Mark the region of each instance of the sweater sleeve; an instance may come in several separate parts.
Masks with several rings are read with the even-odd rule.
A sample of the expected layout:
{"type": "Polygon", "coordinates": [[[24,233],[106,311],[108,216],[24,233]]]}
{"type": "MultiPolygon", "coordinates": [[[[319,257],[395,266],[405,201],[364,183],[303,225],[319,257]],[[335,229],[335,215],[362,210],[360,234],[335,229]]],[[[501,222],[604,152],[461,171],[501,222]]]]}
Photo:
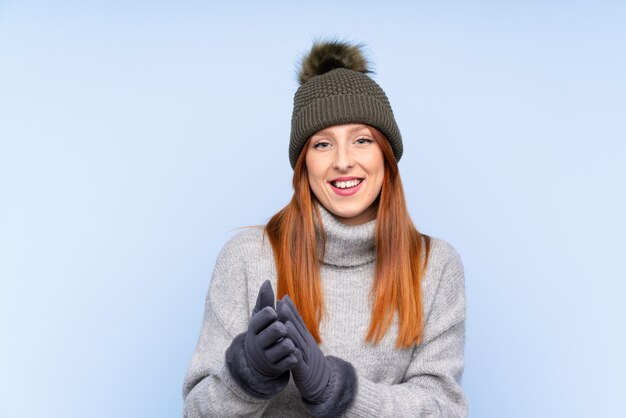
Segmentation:
{"type": "Polygon", "coordinates": [[[465,300],[464,269],[460,258],[452,246],[444,242],[444,249],[447,254],[447,260],[440,276],[434,301],[426,321],[423,342],[415,347],[411,362],[401,383],[393,385],[375,383],[359,376],[357,394],[353,404],[345,413],[345,417],[392,417],[399,416],[456,418],[468,416],[467,402],[461,386],[461,381],[464,365],[465,319],[465,300]]]}
{"type": "Polygon", "coordinates": [[[225,353],[235,337],[246,330],[250,312],[248,305],[247,292],[248,285],[245,271],[246,247],[246,234],[241,234],[232,238],[221,251],[217,259],[205,303],[205,311],[199,339],[183,384],[184,418],[195,418],[231,416],[260,417],[270,401],[252,397],[241,389],[230,374],[225,363],[225,353]]]}

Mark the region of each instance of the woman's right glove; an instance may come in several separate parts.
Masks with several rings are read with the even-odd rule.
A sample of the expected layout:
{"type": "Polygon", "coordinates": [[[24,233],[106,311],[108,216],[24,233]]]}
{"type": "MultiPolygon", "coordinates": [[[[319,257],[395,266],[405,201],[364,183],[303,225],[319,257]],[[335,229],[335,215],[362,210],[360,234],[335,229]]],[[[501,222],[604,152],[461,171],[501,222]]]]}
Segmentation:
{"type": "Polygon", "coordinates": [[[333,417],[340,416],[352,403],[356,394],[357,386],[357,375],[352,364],[337,357],[325,356],[308,330],[297,309],[288,295],[277,302],[277,309],[280,320],[286,325],[288,336],[293,342],[297,349],[294,353],[298,360],[297,364],[292,370],[295,384],[300,392],[304,406],[310,414],[319,417],[333,417]]]}
{"type": "Polygon", "coordinates": [[[287,336],[287,327],[278,320],[278,315],[274,308],[274,294],[269,280],[266,280],[260,288],[247,331],[236,336],[226,352],[226,364],[231,375],[237,383],[244,391],[253,396],[264,399],[270,399],[284,389],[288,383],[290,375],[289,370],[297,364],[297,359],[294,354],[295,348],[293,343],[287,336]]]}

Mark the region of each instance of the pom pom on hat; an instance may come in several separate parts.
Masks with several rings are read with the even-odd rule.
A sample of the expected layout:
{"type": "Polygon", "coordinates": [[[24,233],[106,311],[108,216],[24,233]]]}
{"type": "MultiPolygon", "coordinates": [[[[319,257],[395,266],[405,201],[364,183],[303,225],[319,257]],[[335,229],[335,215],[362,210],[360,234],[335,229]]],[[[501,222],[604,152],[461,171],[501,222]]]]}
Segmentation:
{"type": "Polygon", "coordinates": [[[298,80],[301,85],[307,82],[312,77],[326,73],[334,69],[340,68],[344,68],[365,74],[371,72],[368,67],[368,63],[361,50],[362,45],[350,45],[349,43],[340,41],[320,42],[314,44],[309,53],[301,62],[301,68],[298,75],[298,80]]]}

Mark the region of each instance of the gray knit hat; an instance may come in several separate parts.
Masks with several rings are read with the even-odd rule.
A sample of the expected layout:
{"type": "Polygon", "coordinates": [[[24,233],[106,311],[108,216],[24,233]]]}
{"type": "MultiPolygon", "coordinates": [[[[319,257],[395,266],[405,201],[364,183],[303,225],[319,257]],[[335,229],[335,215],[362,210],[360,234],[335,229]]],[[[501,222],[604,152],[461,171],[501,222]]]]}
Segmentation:
{"type": "Polygon", "coordinates": [[[303,58],[299,78],[300,85],[294,97],[289,155],[291,166],[294,168],[305,143],[315,133],[330,126],[351,123],[363,123],[374,127],[381,131],[389,141],[397,161],[401,158],[403,151],[402,139],[388,99],[381,87],[366,74],[371,72],[359,46],[337,41],[315,43],[308,54],[303,58]]]}

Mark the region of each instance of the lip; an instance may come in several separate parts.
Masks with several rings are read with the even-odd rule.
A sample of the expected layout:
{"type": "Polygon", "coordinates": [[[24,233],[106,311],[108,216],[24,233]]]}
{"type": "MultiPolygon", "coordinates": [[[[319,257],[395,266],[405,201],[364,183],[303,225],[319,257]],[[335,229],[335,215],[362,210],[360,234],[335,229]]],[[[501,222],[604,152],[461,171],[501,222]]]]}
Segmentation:
{"type": "MultiPolygon", "coordinates": [[[[356,186],[352,188],[345,189],[341,189],[333,186],[331,182],[328,183],[333,191],[340,196],[350,196],[356,194],[366,180],[362,179],[362,181],[356,186]]],[[[357,177],[341,177],[333,180],[334,181],[346,181],[356,179],[361,179],[357,177]]]]}

